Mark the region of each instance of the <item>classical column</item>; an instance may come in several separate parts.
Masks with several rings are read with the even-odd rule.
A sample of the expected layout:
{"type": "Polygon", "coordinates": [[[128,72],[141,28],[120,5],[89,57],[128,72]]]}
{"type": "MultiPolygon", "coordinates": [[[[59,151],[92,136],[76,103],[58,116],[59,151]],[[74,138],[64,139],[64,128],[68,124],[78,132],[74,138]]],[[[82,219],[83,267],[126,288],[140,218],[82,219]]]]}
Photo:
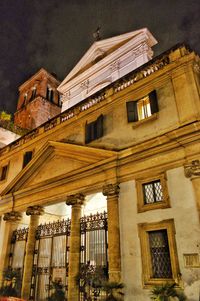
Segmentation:
{"type": "Polygon", "coordinates": [[[32,271],[33,265],[34,252],[36,231],[39,224],[39,218],[44,212],[43,208],[40,206],[31,206],[27,208],[26,215],[30,216],[30,220],[28,234],[26,248],[26,253],[24,265],[24,270],[22,284],[22,290],[21,292],[22,298],[28,300],[29,298],[31,286],[32,271]]]}
{"type": "Polygon", "coordinates": [[[118,204],[119,186],[116,184],[110,184],[103,187],[103,193],[107,198],[108,223],[108,249],[109,271],[109,280],[112,281],[120,282],[121,280],[121,263],[120,244],[120,240],[119,219],[119,208],[118,204]]]}
{"type": "Polygon", "coordinates": [[[199,223],[200,221],[200,160],[195,160],[188,164],[187,164],[184,166],[185,170],[185,175],[186,177],[191,179],[192,182],[195,195],[197,207],[199,219],[199,223]]]}
{"type": "Polygon", "coordinates": [[[69,257],[69,264],[68,285],[68,301],[78,301],[79,299],[79,286],[76,279],[80,269],[80,249],[81,243],[80,224],[81,212],[81,208],[84,202],[84,195],[80,194],[76,194],[68,197],[67,200],[66,204],[68,205],[72,205],[71,218],[70,244],[69,257]]]}
{"type": "Polygon", "coordinates": [[[5,224],[2,220],[1,225],[1,237],[0,235],[1,243],[1,247],[0,266],[0,287],[2,286],[3,278],[3,272],[9,265],[9,257],[11,245],[11,238],[14,230],[16,230],[20,221],[22,217],[22,215],[20,212],[12,211],[7,213],[6,213],[3,218],[3,219],[5,222],[5,224]]]}

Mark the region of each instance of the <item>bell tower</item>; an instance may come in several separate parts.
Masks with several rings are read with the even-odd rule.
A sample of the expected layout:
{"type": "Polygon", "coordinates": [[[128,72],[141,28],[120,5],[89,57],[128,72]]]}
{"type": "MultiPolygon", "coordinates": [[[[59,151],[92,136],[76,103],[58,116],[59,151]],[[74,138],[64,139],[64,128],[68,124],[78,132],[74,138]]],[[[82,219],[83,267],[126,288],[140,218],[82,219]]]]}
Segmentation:
{"type": "Polygon", "coordinates": [[[55,76],[49,73],[44,69],[42,68],[34,75],[19,87],[19,95],[17,107],[17,110],[14,115],[14,124],[20,127],[31,130],[39,126],[43,123],[52,118],[61,112],[61,106],[60,95],[57,88],[60,83],[55,76]]]}

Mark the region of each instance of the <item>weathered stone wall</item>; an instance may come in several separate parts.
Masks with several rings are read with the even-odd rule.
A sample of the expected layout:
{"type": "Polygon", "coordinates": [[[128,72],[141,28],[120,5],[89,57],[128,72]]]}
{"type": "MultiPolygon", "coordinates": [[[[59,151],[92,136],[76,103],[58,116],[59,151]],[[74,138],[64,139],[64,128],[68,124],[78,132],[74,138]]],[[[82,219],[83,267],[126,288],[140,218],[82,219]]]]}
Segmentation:
{"type": "Polygon", "coordinates": [[[200,232],[194,194],[191,181],[184,176],[184,169],[182,167],[173,169],[167,171],[167,184],[171,207],[172,208],[150,210],[142,213],[137,213],[137,196],[135,180],[120,184],[120,222],[122,265],[122,270],[123,280],[126,285],[126,294],[125,301],[145,301],[149,299],[150,290],[142,288],[142,266],[141,257],[146,255],[141,253],[140,242],[138,230],[138,223],[148,223],[157,222],[168,219],[174,219],[175,227],[175,236],[177,248],[180,271],[182,275],[181,278],[182,285],[190,301],[196,301],[199,297],[199,291],[200,277],[198,268],[185,268],[183,258],[183,254],[200,253],[199,242],[200,232]]]}

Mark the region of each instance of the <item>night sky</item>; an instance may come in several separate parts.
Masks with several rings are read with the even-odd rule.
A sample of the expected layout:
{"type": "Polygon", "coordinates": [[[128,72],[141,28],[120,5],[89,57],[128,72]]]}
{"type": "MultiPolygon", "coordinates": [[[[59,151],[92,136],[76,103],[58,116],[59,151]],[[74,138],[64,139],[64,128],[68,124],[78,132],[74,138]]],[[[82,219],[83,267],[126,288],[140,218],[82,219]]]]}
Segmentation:
{"type": "Polygon", "coordinates": [[[158,45],[154,47],[155,55],[159,54],[171,47],[179,42],[187,42],[196,52],[200,54],[200,0],[194,0],[95,0],[0,0],[0,110],[5,110],[12,113],[15,111],[18,94],[18,88],[21,84],[42,67],[48,71],[56,73],[59,79],[63,80],[64,78],[84,54],[94,41],[92,33],[100,26],[102,39],[107,38],[146,27],[149,29],[158,41],[158,45]]]}

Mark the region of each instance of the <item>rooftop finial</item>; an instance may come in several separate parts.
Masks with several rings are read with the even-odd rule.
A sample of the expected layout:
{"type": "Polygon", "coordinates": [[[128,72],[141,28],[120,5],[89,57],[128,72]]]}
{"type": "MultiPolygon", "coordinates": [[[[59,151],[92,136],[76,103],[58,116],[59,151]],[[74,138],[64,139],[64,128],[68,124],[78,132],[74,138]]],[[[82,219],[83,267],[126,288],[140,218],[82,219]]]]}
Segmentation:
{"type": "Polygon", "coordinates": [[[93,37],[95,41],[97,41],[101,40],[100,31],[101,27],[99,25],[94,33],[93,31],[93,37]]]}

